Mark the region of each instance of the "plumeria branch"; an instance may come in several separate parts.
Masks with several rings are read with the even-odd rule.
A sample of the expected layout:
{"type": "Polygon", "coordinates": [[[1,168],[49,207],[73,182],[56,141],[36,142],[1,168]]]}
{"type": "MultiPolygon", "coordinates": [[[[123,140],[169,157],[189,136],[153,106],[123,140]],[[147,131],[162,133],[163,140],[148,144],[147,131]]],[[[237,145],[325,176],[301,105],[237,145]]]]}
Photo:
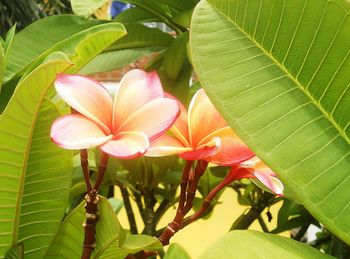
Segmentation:
{"type": "Polygon", "coordinates": [[[95,240],[96,225],[99,217],[98,214],[98,201],[99,203],[98,191],[101,185],[103,180],[104,174],[106,170],[109,156],[102,151],[96,182],[93,188],[91,184],[91,180],[89,175],[88,156],[87,149],[80,150],[81,164],[86,185],[87,190],[87,194],[85,196],[85,202],[86,220],[83,225],[85,234],[84,237],[83,250],[81,258],[84,259],[89,259],[92,253],[95,248],[96,244],[95,245],[96,239],[95,240]]]}
{"type": "Polygon", "coordinates": [[[168,245],[170,240],[172,236],[182,228],[184,218],[191,209],[193,205],[193,201],[196,192],[200,177],[201,177],[207,168],[208,162],[203,160],[199,160],[196,165],[195,171],[191,176],[191,172],[193,161],[186,161],[184,168],[182,177],[181,186],[179,205],[175,216],[172,222],[168,224],[168,225],[158,239],[164,245],[168,245]]]}
{"type": "Polygon", "coordinates": [[[84,149],[80,150],[81,165],[85,182],[88,194],[92,189],[92,187],[89,174],[88,155],[88,153],[87,149],[84,149]]]}

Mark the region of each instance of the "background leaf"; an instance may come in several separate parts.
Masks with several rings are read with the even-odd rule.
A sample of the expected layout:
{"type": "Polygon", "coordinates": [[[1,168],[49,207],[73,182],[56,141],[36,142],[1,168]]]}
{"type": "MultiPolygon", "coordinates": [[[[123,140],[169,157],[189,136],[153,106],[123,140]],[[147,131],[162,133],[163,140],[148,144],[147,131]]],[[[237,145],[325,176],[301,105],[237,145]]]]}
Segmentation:
{"type": "Polygon", "coordinates": [[[73,11],[75,14],[85,16],[89,16],[93,14],[94,12],[105,4],[108,3],[109,0],[71,0],[71,3],[73,11]]]}
{"type": "Polygon", "coordinates": [[[136,60],[153,52],[160,51],[169,45],[173,39],[170,35],[156,28],[150,28],[140,24],[135,23],[124,25],[128,33],[114,43],[102,53],[95,58],[80,70],[80,73],[86,74],[90,74],[99,72],[108,71],[128,65],[136,60]]]}
{"type": "MultiPolygon", "coordinates": [[[[158,240],[152,237],[143,235],[131,235],[126,233],[122,228],[112,208],[107,200],[100,196],[100,201],[98,207],[100,218],[96,227],[96,247],[91,258],[123,258],[130,253],[132,254],[144,249],[151,250],[156,250],[161,248],[161,245],[158,240]]],[[[84,235],[82,224],[85,219],[84,201],[67,216],[62,225],[46,255],[45,258],[80,258],[84,235]]]]}
{"type": "Polygon", "coordinates": [[[258,259],[260,258],[279,259],[281,258],[286,259],[290,258],[291,259],[301,258],[305,259],[324,258],[334,258],[334,257],[324,254],[317,250],[305,244],[280,236],[249,230],[236,230],[225,235],[204,251],[198,259],[234,258],[254,258],[258,259]]]}
{"type": "Polygon", "coordinates": [[[101,21],[93,20],[86,20],[80,17],[71,15],[61,15],[59,16],[52,16],[37,21],[30,25],[20,32],[14,37],[11,54],[8,58],[8,65],[5,73],[4,82],[8,81],[15,75],[27,67],[39,56],[57,44],[61,44],[62,47],[71,47],[70,37],[84,30],[102,23],[101,21]]]}
{"type": "Polygon", "coordinates": [[[202,84],[212,101],[243,140],[277,173],[291,192],[291,196],[306,207],[311,214],[342,239],[350,244],[350,222],[348,218],[350,211],[350,149],[349,145],[350,93],[349,89],[350,79],[347,72],[350,67],[350,59],[347,58],[350,53],[350,30],[349,3],[342,1],[314,0],[263,1],[257,0],[219,0],[203,1],[196,7],[192,21],[191,44],[193,63],[202,84]]]}
{"type": "Polygon", "coordinates": [[[176,243],[171,243],[165,254],[164,259],[191,259],[191,258],[187,252],[183,247],[176,243]]]}

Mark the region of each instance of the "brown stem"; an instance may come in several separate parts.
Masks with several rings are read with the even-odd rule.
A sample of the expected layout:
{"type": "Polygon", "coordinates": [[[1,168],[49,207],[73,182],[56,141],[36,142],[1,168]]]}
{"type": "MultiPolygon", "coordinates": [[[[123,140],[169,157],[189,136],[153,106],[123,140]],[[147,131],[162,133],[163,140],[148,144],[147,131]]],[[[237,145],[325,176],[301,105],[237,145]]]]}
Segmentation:
{"type": "Polygon", "coordinates": [[[187,194],[185,208],[184,206],[183,212],[184,217],[191,209],[193,205],[193,199],[194,199],[197,188],[200,178],[204,173],[208,165],[208,162],[203,160],[199,160],[197,163],[195,170],[194,179],[191,181],[190,182],[187,194]]]}
{"type": "Polygon", "coordinates": [[[193,161],[186,161],[184,167],[183,171],[182,176],[180,187],[180,195],[178,209],[182,211],[183,208],[186,200],[186,194],[188,182],[189,175],[192,167],[193,161]]]}
{"type": "Polygon", "coordinates": [[[180,197],[179,206],[176,214],[172,222],[168,224],[168,225],[163,232],[159,238],[158,238],[163,245],[168,245],[170,240],[172,236],[182,228],[182,223],[185,216],[188,212],[192,208],[193,202],[200,177],[201,177],[207,168],[208,162],[203,160],[199,160],[196,165],[196,167],[194,175],[194,179],[191,180],[189,184],[187,183],[191,166],[188,166],[190,162],[192,166],[193,162],[189,161],[186,162],[182,178],[181,187],[180,197]],[[189,185],[187,192],[187,196],[186,193],[187,185],[189,185]],[[185,188],[185,192],[183,191],[185,188]]]}
{"type": "Polygon", "coordinates": [[[89,174],[88,156],[88,154],[87,149],[82,149],[81,151],[80,149],[81,165],[82,169],[84,178],[86,184],[87,192],[90,192],[92,189],[92,187],[89,174]]]}
{"type": "Polygon", "coordinates": [[[88,191],[85,197],[86,205],[85,203],[86,220],[83,225],[85,236],[84,234],[83,250],[81,258],[84,259],[89,259],[92,253],[96,246],[95,231],[96,233],[96,225],[99,217],[98,214],[98,201],[99,203],[98,191],[102,182],[104,174],[106,170],[108,159],[108,155],[102,152],[100,162],[98,174],[94,187],[92,188],[88,172],[89,172],[87,161],[87,151],[81,150],[81,162],[83,170],[84,176],[88,191]]]}
{"type": "Polygon", "coordinates": [[[203,203],[200,209],[191,216],[184,220],[182,227],[184,227],[198,219],[202,217],[202,216],[206,211],[209,207],[211,203],[217,194],[219,192],[226,186],[229,184],[224,181],[223,181],[219,184],[212,190],[210,192],[203,203]]]}
{"type": "Polygon", "coordinates": [[[102,152],[101,153],[101,154],[99,166],[97,178],[95,184],[93,188],[94,189],[98,191],[101,185],[103,180],[104,174],[106,170],[109,157],[106,153],[102,152]]]}
{"type": "Polygon", "coordinates": [[[86,205],[85,206],[86,216],[86,220],[84,224],[83,224],[85,235],[84,234],[83,252],[81,258],[84,259],[89,259],[92,253],[96,246],[95,242],[95,238],[96,226],[98,219],[98,210],[97,206],[99,201],[99,198],[96,191],[94,190],[93,190],[88,193],[85,196],[86,205]]]}

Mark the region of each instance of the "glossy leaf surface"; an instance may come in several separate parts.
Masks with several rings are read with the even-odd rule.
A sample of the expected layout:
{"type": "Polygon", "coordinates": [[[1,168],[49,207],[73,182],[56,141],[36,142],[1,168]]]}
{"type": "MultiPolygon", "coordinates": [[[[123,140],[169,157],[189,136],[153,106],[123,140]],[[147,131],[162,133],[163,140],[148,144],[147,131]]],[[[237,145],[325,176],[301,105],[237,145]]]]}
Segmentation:
{"type": "Polygon", "coordinates": [[[350,79],[347,72],[350,68],[350,30],[349,3],[341,0],[287,0],[280,1],[268,0],[210,0],[201,2],[195,9],[190,37],[193,62],[202,84],[213,102],[235,130],[251,149],[275,171],[292,192],[292,197],[300,202],[319,220],[340,237],[350,244],[350,187],[350,147],[349,143],[350,129],[350,79]]]}

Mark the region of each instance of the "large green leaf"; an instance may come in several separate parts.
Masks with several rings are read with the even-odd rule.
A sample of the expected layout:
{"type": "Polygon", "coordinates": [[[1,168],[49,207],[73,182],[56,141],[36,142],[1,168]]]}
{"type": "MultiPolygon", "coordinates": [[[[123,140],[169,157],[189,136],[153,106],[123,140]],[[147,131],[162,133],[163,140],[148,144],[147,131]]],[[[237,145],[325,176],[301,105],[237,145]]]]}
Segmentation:
{"type": "Polygon", "coordinates": [[[4,256],[7,249],[20,241],[24,242],[26,251],[33,253],[39,253],[47,247],[52,236],[49,232],[57,229],[65,208],[61,203],[65,203],[68,197],[68,189],[70,178],[71,153],[59,150],[50,143],[49,134],[50,123],[58,113],[42,105],[46,91],[55,79],[57,73],[61,73],[71,65],[62,55],[55,55],[55,57],[37,68],[20,83],[11,100],[0,119],[0,174],[1,178],[0,185],[0,198],[1,202],[0,209],[0,259],[4,256]],[[38,116],[40,108],[44,112],[38,116]],[[53,167],[51,163],[56,163],[53,167]]]}
{"type": "MultiPolygon", "coordinates": [[[[96,247],[92,255],[92,259],[103,258],[123,258],[130,253],[135,253],[143,249],[150,250],[156,250],[161,248],[160,242],[155,238],[143,235],[131,235],[126,233],[122,228],[113,210],[106,198],[100,197],[100,201],[98,207],[100,217],[96,227],[96,247]]],[[[85,219],[84,201],[79,206],[72,211],[64,221],[61,227],[44,258],[69,258],[71,259],[80,258],[84,236],[84,233],[82,225],[85,219]]]]}
{"type": "Polygon", "coordinates": [[[108,48],[101,54],[94,59],[81,70],[80,73],[87,74],[108,71],[125,66],[136,60],[153,52],[158,51],[170,45],[173,39],[170,35],[156,28],[150,28],[139,24],[135,23],[125,25],[128,34],[119,39],[108,48]]]}
{"type": "Polygon", "coordinates": [[[99,24],[102,22],[95,20],[90,20],[88,21],[80,17],[71,15],[61,15],[59,16],[53,16],[39,20],[24,29],[15,36],[11,49],[11,55],[8,56],[8,65],[5,72],[4,82],[6,82],[18,73],[19,73],[32,63],[36,58],[46,52],[52,53],[54,51],[47,51],[51,48],[57,45],[61,46],[60,50],[65,52],[65,48],[69,48],[73,45],[77,45],[77,41],[70,39],[76,34],[99,24]]]}
{"type": "Polygon", "coordinates": [[[277,259],[294,259],[298,258],[302,259],[327,258],[334,258],[334,257],[324,254],[317,250],[307,245],[297,241],[280,236],[249,230],[236,230],[225,235],[212,245],[206,249],[206,251],[198,258],[201,259],[232,258],[242,259],[249,258],[264,259],[262,258],[277,259]]]}
{"type": "Polygon", "coordinates": [[[208,0],[200,3],[195,9],[190,37],[193,63],[202,84],[212,101],[246,143],[277,173],[292,192],[292,196],[305,206],[314,216],[345,241],[350,243],[350,148],[349,144],[350,124],[350,78],[348,74],[350,67],[350,30],[349,3],[342,0],[287,0],[224,0],[220,1],[208,0]]]}

